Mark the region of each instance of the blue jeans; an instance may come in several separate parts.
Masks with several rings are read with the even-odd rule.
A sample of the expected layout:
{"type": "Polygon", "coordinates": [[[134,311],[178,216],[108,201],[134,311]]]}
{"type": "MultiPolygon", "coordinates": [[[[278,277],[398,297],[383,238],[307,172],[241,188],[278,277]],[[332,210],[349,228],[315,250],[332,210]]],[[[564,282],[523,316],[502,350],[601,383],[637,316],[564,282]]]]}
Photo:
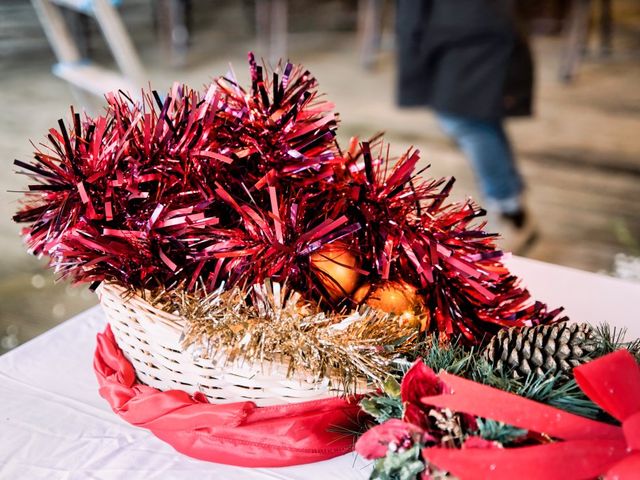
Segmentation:
{"type": "Polygon", "coordinates": [[[454,139],[464,154],[469,159],[476,174],[480,187],[488,208],[492,208],[502,213],[514,213],[522,209],[521,196],[524,185],[516,164],[512,149],[501,120],[480,120],[437,112],[437,118],[444,132],[454,139]]]}

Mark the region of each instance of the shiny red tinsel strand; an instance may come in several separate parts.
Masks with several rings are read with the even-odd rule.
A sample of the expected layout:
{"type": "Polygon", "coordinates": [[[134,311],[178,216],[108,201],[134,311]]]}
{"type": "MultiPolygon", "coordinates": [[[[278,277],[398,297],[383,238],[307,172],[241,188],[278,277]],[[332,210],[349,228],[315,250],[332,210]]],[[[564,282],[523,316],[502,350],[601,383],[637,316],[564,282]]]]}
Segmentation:
{"type": "Polygon", "coordinates": [[[450,336],[460,333],[471,344],[500,327],[536,324],[555,320],[559,313],[534,300],[502,264],[492,236],[477,219],[485,213],[470,201],[455,205],[446,203],[453,181],[422,179],[416,169],[420,154],[411,150],[395,162],[390,160],[381,142],[353,144],[342,153],[334,141],[338,121],[332,105],[317,96],[316,80],[304,69],[288,64],[268,78],[250,55],[251,89],[245,92],[232,77],[216,79],[203,95],[182,85],[175,85],[163,101],[154,91],[139,105],[123,94],[108,94],[106,115],[91,119],[72,112],[73,124],[49,130],[49,144],[36,151],[33,162],[15,162],[33,181],[14,220],[30,224],[22,233],[32,254],[47,256],[58,273],[77,282],[113,281],[138,288],[214,289],[221,285],[249,284],[268,278],[287,282],[311,299],[322,300],[332,308],[343,308],[351,300],[334,301],[309,266],[309,255],[339,238],[359,259],[358,267],[369,283],[400,279],[417,287],[430,317],[429,329],[450,336]]]}

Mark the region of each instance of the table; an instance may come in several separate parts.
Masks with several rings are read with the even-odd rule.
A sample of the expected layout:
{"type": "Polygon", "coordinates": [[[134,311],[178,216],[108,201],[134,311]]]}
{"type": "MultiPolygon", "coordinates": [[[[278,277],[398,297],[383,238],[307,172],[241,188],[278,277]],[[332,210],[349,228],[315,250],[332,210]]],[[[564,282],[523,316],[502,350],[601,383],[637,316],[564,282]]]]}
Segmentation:
{"type": "MultiPolygon", "coordinates": [[[[197,461],[181,455],[146,431],[129,425],[113,414],[105,401],[99,397],[92,367],[95,334],[104,329],[105,320],[98,306],[67,321],[37,338],[0,357],[0,479],[118,479],[137,480],[186,478],[211,479],[311,479],[315,478],[354,479],[368,479],[371,463],[352,454],[315,464],[275,469],[245,469],[197,461]]],[[[506,260],[512,271],[522,277],[534,295],[553,306],[564,304],[568,313],[575,320],[597,323],[606,320],[617,326],[628,326],[630,337],[640,337],[638,318],[640,303],[640,284],[515,257],[506,260]]]]}
{"type": "Polygon", "coordinates": [[[597,325],[605,322],[616,328],[623,328],[627,330],[627,340],[640,338],[640,283],[632,282],[616,278],[514,256],[504,261],[512,273],[520,277],[535,298],[548,304],[550,308],[565,306],[565,312],[572,320],[597,325]]]}

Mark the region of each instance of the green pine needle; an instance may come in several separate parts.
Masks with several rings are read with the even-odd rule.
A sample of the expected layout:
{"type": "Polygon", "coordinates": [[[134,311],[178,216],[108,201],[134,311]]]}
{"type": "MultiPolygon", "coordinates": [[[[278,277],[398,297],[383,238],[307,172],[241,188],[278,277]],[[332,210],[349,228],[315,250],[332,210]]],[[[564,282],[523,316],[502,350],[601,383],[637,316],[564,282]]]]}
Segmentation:
{"type": "Polygon", "coordinates": [[[401,452],[389,452],[386,456],[375,461],[374,465],[374,469],[370,478],[373,480],[415,480],[421,472],[425,470],[425,465],[420,457],[420,452],[422,447],[420,444],[416,444],[411,448],[401,452]]]}
{"type": "Polygon", "coordinates": [[[436,372],[445,371],[455,375],[464,376],[471,366],[477,353],[473,348],[469,348],[454,340],[450,343],[443,344],[437,340],[437,336],[433,335],[418,346],[411,360],[421,357],[425,363],[436,372]]]}
{"type": "Polygon", "coordinates": [[[636,359],[640,363],[640,338],[633,341],[626,342],[625,340],[627,329],[613,327],[606,323],[602,323],[595,328],[595,340],[597,347],[594,357],[597,357],[605,355],[621,349],[627,349],[636,359]]]}
{"type": "Polygon", "coordinates": [[[522,429],[493,420],[477,418],[478,430],[479,435],[486,440],[498,442],[503,445],[506,445],[520,439],[526,435],[528,431],[524,429],[522,429]]]}

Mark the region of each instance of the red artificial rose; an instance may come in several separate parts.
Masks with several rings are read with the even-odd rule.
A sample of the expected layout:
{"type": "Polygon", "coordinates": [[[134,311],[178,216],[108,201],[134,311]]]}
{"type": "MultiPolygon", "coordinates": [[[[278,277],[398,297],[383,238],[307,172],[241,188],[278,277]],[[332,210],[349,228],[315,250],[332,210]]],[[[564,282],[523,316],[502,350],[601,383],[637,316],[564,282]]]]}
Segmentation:
{"type": "Polygon", "coordinates": [[[432,438],[423,430],[417,426],[398,419],[390,419],[384,423],[376,426],[364,433],[357,441],[355,447],[356,452],[367,459],[375,459],[385,457],[389,449],[389,445],[393,443],[396,448],[402,448],[406,449],[412,447],[416,441],[424,442],[432,438]]]}
{"type": "Polygon", "coordinates": [[[424,409],[424,405],[418,405],[411,403],[404,403],[404,412],[403,419],[404,421],[420,427],[425,430],[429,430],[429,422],[427,410],[424,409]]]}
{"type": "Polygon", "coordinates": [[[446,385],[442,382],[435,372],[420,359],[417,359],[404,376],[401,383],[401,397],[404,408],[404,413],[403,420],[418,426],[427,431],[431,430],[430,422],[428,417],[429,407],[422,402],[422,398],[450,392],[446,385]]]}
{"type": "Polygon", "coordinates": [[[401,398],[403,402],[416,405],[422,405],[421,398],[429,396],[437,395],[445,391],[445,386],[433,370],[429,367],[420,359],[417,359],[404,376],[401,383],[401,398]]]}

